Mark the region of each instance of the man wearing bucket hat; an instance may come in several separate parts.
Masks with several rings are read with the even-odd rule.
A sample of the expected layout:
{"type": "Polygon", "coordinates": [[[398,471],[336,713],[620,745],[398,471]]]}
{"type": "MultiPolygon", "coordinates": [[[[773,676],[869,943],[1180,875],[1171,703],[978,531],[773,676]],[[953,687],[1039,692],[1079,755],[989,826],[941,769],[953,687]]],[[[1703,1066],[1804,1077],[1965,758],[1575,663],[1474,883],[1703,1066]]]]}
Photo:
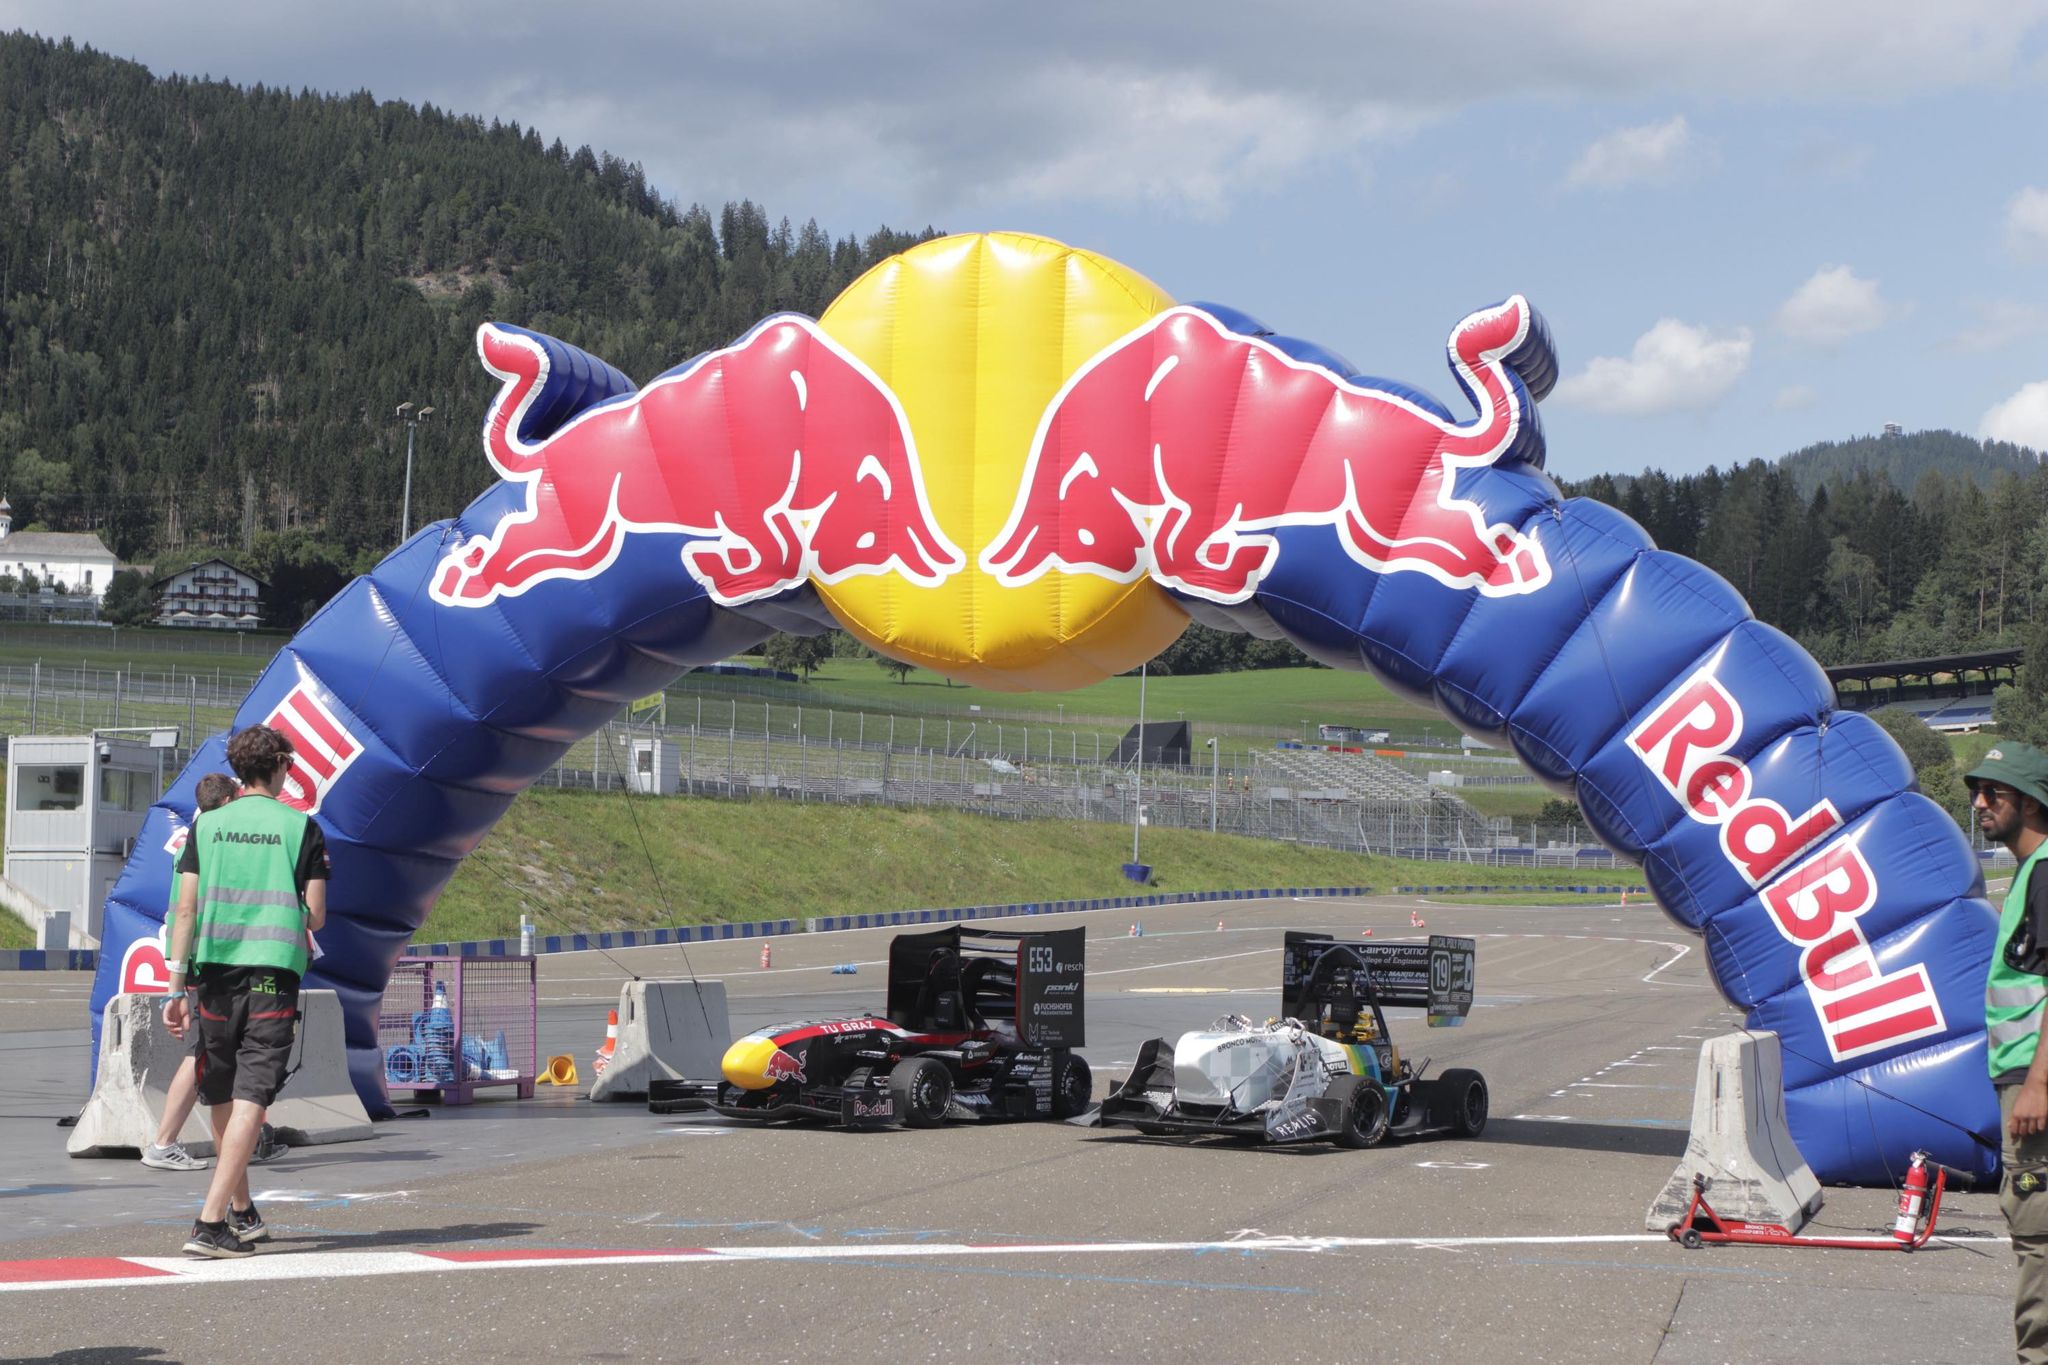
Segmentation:
{"type": "Polygon", "coordinates": [[[2048,753],[2016,741],[1996,744],[1964,778],[1972,793],[1972,810],[1988,841],[2003,844],[2019,862],[2004,904],[1987,983],[1986,1012],[1989,1069],[2001,1101],[2004,1176],[2000,1197],[2019,1267],[2015,1307],[2016,1343],[2020,1362],[2048,1362],[2048,1049],[2040,1046],[2048,1007],[2048,876],[2035,871],[2048,847],[2048,753]]]}

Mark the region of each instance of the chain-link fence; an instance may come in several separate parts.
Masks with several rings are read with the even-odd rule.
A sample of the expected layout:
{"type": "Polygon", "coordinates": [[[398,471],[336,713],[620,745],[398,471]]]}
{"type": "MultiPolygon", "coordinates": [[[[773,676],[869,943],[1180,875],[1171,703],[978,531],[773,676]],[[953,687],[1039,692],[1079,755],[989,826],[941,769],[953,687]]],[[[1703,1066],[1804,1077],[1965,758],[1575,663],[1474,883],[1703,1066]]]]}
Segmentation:
{"type": "Polygon", "coordinates": [[[1353,759],[1352,785],[1337,785],[1328,772],[1305,773],[1290,753],[1251,754],[1243,764],[1123,765],[1026,744],[1027,730],[1003,734],[1016,748],[982,750],[961,724],[953,751],[891,745],[860,737],[811,740],[804,725],[709,728],[619,722],[575,745],[541,782],[555,787],[648,792],[664,787],[660,776],[672,763],[678,793],[726,798],[953,808],[996,818],[1093,820],[1113,824],[1202,829],[1394,856],[1500,864],[1600,867],[1620,865],[1604,848],[1533,846],[1515,837],[1509,822],[1484,818],[1453,796],[1361,756],[1353,759]],[[652,745],[666,746],[665,762],[652,745]]]}

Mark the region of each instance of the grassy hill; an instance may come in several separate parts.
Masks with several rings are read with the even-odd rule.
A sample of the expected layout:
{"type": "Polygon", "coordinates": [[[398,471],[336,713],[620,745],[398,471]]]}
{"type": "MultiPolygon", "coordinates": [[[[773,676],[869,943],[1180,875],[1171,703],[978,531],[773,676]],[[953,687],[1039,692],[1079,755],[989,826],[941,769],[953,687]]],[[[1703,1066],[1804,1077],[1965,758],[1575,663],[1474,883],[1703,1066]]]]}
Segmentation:
{"type": "MultiPolygon", "coordinates": [[[[545,933],[1133,894],[1119,869],[1132,850],[1128,828],[1091,822],[1009,822],[945,810],[869,808],[643,797],[536,789],[525,794],[459,870],[419,937],[424,941],[515,936],[522,909],[545,933]]],[[[1537,871],[1416,863],[1188,830],[1146,829],[1140,847],[1163,892],[1270,887],[1454,882],[1478,885],[1640,884],[1637,871],[1537,871]]]]}

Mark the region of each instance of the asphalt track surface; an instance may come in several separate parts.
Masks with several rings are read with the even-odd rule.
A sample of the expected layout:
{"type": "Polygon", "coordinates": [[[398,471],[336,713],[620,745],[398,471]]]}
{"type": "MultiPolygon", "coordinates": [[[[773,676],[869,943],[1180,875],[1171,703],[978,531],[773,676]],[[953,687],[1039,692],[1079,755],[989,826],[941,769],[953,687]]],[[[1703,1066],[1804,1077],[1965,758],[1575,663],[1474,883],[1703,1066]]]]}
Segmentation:
{"type": "MultiPolygon", "coordinates": [[[[248,1262],[190,1262],[177,1254],[207,1177],[151,1172],[128,1160],[68,1161],[53,1121],[84,1100],[83,976],[0,975],[0,1357],[9,1360],[751,1360],[1314,1361],[1980,1361],[2010,1358],[2011,1257],[1991,1193],[1951,1195],[1937,1240],[1916,1255],[1726,1247],[1688,1252],[1643,1230],[1644,1211],[1683,1149],[1699,1043],[1738,1021],[1707,983],[1695,942],[1651,907],[1473,907],[1376,897],[1152,908],[1132,938],[1128,911],[1035,919],[1088,926],[1087,1050],[1101,1092],[1147,1037],[1276,1009],[1280,931],[1308,927],[1397,941],[1434,931],[1478,935],[1478,1005],[1463,1029],[1430,1031],[1412,1017],[1392,1025],[1407,1057],[1481,1069],[1492,1087],[1493,1119],[1479,1140],[1396,1143],[1370,1151],[1158,1139],[1049,1123],[861,1134],[660,1118],[630,1106],[588,1106],[576,1092],[380,1124],[374,1142],[301,1149],[255,1174],[273,1240],[248,1262]]],[[[887,930],[781,939],[765,972],[755,942],[674,947],[542,959],[542,1047],[587,1060],[624,975],[720,977],[728,984],[734,1029],[878,1006],[887,930]]],[[[1812,1232],[1857,1235],[1890,1226],[1888,1191],[1832,1190],[1812,1232]]]]}

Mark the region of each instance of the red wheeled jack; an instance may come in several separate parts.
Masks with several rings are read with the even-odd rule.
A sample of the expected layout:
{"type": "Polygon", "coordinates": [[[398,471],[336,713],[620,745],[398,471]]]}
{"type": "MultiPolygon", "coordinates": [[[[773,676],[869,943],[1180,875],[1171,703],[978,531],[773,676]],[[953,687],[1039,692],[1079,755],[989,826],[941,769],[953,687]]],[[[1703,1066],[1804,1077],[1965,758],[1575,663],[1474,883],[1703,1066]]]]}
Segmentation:
{"type": "Polygon", "coordinates": [[[1695,1176],[1693,1196],[1684,1216],[1666,1229],[1671,1238],[1690,1250],[1706,1244],[1777,1245],[1835,1249],[1914,1252],[1932,1237],[1950,1168],[1931,1162],[1925,1152],[1914,1152],[1901,1195],[1893,1232],[1889,1238],[1801,1237],[1782,1225],[1721,1218],[1707,1205],[1705,1177],[1695,1176]],[[1935,1170],[1930,1191],[1928,1166],[1935,1170]]]}

